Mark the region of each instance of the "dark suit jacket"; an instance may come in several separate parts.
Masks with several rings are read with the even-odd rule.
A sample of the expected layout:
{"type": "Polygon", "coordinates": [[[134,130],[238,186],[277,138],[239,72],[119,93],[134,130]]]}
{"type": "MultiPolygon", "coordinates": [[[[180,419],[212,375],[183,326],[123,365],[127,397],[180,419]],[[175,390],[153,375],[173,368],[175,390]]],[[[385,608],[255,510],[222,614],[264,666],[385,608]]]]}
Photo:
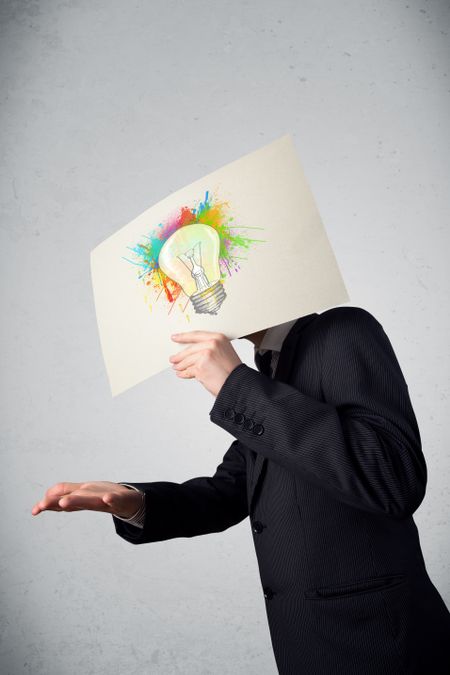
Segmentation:
{"type": "Polygon", "coordinates": [[[223,531],[249,516],[264,595],[272,643],[279,672],[283,675],[448,675],[450,671],[450,613],[428,575],[413,514],[424,498],[428,476],[419,433],[406,383],[389,340],[380,323],[363,308],[343,306],[299,318],[285,337],[274,379],[242,363],[229,374],[210,411],[210,419],[235,437],[213,477],[197,477],[180,484],[170,482],[130,483],[145,491],[146,516],[143,530],[114,518],[117,533],[133,545],[223,531]]]}

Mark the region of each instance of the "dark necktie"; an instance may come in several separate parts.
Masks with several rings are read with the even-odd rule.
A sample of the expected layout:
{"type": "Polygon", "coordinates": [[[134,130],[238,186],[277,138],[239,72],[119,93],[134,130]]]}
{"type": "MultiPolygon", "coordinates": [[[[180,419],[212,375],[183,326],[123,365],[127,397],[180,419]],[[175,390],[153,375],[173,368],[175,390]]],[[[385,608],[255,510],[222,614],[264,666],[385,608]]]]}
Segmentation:
{"type": "Polygon", "coordinates": [[[271,377],[272,371],[271,373],[271,368],[272,350],[268,350],[263,354],[261,354],[257,351],[255,354],[255,362],[259,371],[271,377]]]}

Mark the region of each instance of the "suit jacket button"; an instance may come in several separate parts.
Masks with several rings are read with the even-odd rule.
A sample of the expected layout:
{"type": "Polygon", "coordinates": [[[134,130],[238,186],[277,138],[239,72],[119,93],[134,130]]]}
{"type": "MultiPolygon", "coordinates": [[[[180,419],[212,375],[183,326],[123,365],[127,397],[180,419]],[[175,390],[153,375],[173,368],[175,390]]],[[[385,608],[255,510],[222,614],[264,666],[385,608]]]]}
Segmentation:
{"type": "Polygon", "coordinates": [[[255,424],[255,425],[252,430],[254,434],[259,435],[261,435],[264,431],[264,426],[261,424],[255,424]]]}
{"type": "Polygon", "coordinates": [[[243,427],[243,428],[247,430],[251,430],[254,426],[254,420],[250,418],[245,419],[243,427]]]}
{"type": "Polygon", "coordinates": [[[266,600],[269,600],[273,598],[274,594],[274,593],[270,587],[264,587],[264,596],[266,600]]]}
{"type": "Polygon", "coordinates": [[[229,419],[230,420],[234,419],[235,412],[233,408],[227,408],[226,410],[225,408],[224,415],[225,419],[229,419]]]}
{"type": "Polygon", "coordinates": [[[261,533],[263,530],[265,526],[259,521],[254,521],[253,524],[252,528],[254,533],[261,533]]]}
{"type": "Polygon", "coordinates": [[[236,424],[240,425],[241,423],[242,425],[245,420],[245,417],[243,413],[236,413],[234,416],[234,420],[236,424]]]}

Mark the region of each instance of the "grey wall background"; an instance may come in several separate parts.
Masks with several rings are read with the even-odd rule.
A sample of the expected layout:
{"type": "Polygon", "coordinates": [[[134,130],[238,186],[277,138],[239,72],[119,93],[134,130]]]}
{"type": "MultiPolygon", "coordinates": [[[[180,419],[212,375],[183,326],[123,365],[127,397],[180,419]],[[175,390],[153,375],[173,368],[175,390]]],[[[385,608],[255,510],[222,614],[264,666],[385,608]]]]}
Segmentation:
{"type": "MultiPolygon", "coordinates": [[[[449,2],[434,0],[383,0],[242,2],[172,1],[1,1],[2,228],[1,233],[2,297],[1,361],[2,371],[2,440],[1,673],[44,675],[148,673],[200,675],[276,674],[249,520],[223,533],[134,547],[116,536],[110,515],[90,512],[31,514],[31,508],[56,481],[182,480],[213,473],[234,438],[208,420],[214,398],[195,381],[182,381],[169,369],[112,401],[100,351],[90,282],[89,253],[98,243],[168,193],[288,132],[292,134],[351,296],[351,304],[371,310],[388,333],[408,383],[429,468],[428,492],[415,516],[429,573],[448,605],[450,601],[449,304],[449,18],[449,2]]],[[[241,358],[252,366],[251,344],[239,339],[234,344],[241,358]]]]}

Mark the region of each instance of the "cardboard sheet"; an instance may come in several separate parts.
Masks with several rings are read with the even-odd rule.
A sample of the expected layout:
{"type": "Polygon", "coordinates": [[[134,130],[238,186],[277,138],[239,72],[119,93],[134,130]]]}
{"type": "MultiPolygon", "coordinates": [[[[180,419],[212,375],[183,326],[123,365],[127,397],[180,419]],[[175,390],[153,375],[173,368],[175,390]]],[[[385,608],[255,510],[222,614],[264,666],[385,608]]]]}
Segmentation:
{"type": "Polygon", "coordinates": [[[185,348],[169,339],[172,333],[198,329],[221,332],[233,339],[314,312],[347,302],[349,298],[333,251],[299,161],[292,137],[285,136],[232,162],[170,195],[141,214],[101,243],[91,253],[91,273],[100,341],[112,395],[117,395],[170,366],[169,356],[185,348]]]}

